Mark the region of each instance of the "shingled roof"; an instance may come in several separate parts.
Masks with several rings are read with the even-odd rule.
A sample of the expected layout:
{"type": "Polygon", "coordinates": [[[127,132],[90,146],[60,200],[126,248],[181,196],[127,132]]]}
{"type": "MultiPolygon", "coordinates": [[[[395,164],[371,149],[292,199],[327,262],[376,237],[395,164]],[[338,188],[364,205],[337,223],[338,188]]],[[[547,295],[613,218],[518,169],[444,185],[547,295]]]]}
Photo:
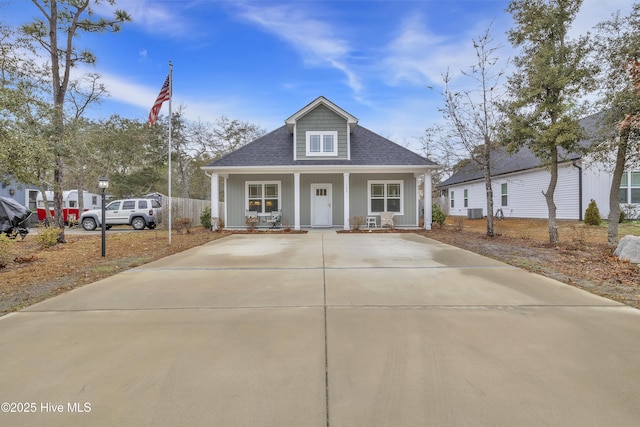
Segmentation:
{"type": "Polygon", "coordinates": [[[332,159],[312,160],[293,160],[293,136],[285,125],[207,165],[206,168],[225,167],[245,167],[288,166],[340,165],[349,166],[437,166],[437,164],[361,126],[356,126],[350,136],[351,160],[332,159]]]}
{"type": "MultiPolygon", "coordinates": [[[[526,147],[524,147],[514,154],[509,154],[504,147],[498,147],[490,153],[491,163],[491,177],[543,167],[543,164],[540,159],[526,147]]],[[[470,162],[438,186],[442,188],[466,182],[478,180],[484,178],[482,167],[476,163],[470,162]]],[[[584,149],[588,148],[594,143],[597,133],[602,131],[601,121],[603,114],[599,113],[587,117],[579,121],[587,137],[579,142],[579,146],[584,149]]],[[[583,154],[579,152],[568,153],[559,148],[559,162],[566,162],[578,160],[582,158],[583,154]]]]}

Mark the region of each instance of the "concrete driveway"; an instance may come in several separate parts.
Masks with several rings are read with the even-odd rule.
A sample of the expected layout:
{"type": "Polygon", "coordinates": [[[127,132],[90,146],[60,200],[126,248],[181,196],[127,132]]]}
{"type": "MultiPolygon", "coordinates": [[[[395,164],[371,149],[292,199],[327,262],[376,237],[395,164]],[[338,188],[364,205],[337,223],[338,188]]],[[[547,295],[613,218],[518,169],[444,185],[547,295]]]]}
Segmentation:
{"type": "Polygon", "coordinates": [[[0,403],[0,425],[23,426],[346,426],[637,426],[640,422],[640,312],[571,287],[413,234],[337,234],[333,232],[312,232],[305,235],[237,235],[131,270],[0,318],[0,403]]]}

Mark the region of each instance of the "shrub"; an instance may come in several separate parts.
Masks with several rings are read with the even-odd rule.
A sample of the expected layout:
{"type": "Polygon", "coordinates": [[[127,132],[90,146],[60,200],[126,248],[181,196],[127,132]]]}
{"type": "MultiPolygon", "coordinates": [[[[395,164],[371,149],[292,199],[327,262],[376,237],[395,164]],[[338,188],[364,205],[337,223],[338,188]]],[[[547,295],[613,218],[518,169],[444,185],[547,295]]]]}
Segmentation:
{"type": "Polygon", "coordinates": [[[184,231],[186,235],[190,233],[191,224],[191,220],[192,219],[183,217],[176,219],[173,223],[173,225],[177,232],[181,232],[184,231]]]}
{"type": "Polygon", "coordinates": [[[204,208],[200,216],[200,220],[201,224],[205,229],[210,230],[212,229],[212,220],[211,213],[212,215],[211,208],[209,207],[205,207],[207,208],[204,208]]]}
{"type": "Polygon", "coordinates": [[[249,230],[255,230],[256,227],[259,222],[259,220],[257,217],[251,216],[247,216],[245,222],[247,226],[248,226],[249,230]]]}
{"type": "Polygon", "coordinates": [[[434,203],[433,205],[432,203],[432,222],[436,223],[441,227],[443,226],[446,220],[446,216],[444,212],[439,205],[434,203]]]}
{"type": "MultiPolygon", "coordinates": [[[[458,216],[459,217],[454,217],[454,222],[453,227],[455,231],[460,231],[463,229],[464,225],[464,217],[458,216]]],[[[498,235],[497,234],[494,229],[494,235],[498,235]]]]}
{"type": "Polygon", "coordinates": [[[353,218],[352,216],[350,223],[351,223],[351,227],[355,230],[359,230],[363,226],[365,222],[365,218],[362,216],[354,216],[353,218]]]}
{"type": "Polygon", "coordinates": [[[0,233],[0,269],[4,268],[12,262],[13,256],[13,247],[14,241],[12,240],[3,233],[0,233]]]}
{"type": "Polygon", "coordinates": [[[56,245],[58,241],[60,234],[60,229],[53,227],[51,228],[47,228],[40,230],[37,235],[36,233],[35,240],[41,249],[52,247],[56,245]]]}
{"type": "Polygon", "coordinates": [[[601,222],[601,217],[595,200],[591,199],[591,200],[586,211],[584,220],[585,224],[598,226],[601,222]]]}
{"type": "Polygon", "coordinates": [[[626,214],[625,211],[621,210],[620,212],[619,219],[619,223],[623,223],[624,222],[626,218],[626,214]]]}

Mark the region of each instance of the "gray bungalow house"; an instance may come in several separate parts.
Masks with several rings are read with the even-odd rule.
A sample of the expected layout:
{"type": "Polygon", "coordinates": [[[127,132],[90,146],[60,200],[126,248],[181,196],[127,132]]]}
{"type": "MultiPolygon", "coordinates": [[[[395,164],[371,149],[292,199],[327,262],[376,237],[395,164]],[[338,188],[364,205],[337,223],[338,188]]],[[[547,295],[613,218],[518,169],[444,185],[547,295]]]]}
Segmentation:
{"type": "MultiPolygon", "coordinates": [[[[211,178],[212,216],[225,218],[226,228],[245,228],[247,216],[267,217],[272,212],[281,212],[283,223],[296,229],[318,227],[335,227],[349,229],[351,217],[362,216],[381,225],[381,214],[392,215],[396,227],[417,227],[421,216],[419,183],[425,182],[424,194],[431,195],[431,171],[440,166],[427,159],[357,124],[359,120],[324,97],[319,97],[287,119],[283,126],[203,167],[211,178]],[[222,178],[224,189],[224,203],[216,203],[220,198],[219,184],[222,178]]],[[[431,229],[431,209],[425,209],[424,229],[431,229]]]]}

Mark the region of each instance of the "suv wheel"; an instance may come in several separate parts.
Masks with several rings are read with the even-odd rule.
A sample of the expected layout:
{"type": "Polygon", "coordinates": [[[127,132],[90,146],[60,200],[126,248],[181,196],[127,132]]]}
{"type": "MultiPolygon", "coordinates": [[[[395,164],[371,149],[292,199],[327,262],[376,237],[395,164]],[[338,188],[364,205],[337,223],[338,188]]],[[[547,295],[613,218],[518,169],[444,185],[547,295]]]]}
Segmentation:
{"type": "Polygon", "coordinates": [[[132,221],[131,223],[132,227],[136,230],[142,230],[144,229],[146,225],[145,220],[141,217],[135,217],[132,221]]]}
{"type": "Polygon", "coordinates": [[[97,225],[96,221],[92,218],[91,217],[87,217],[82,220],[82,225],[83,229],[87,231],[91,231],[96,229],[97,225]]]}

